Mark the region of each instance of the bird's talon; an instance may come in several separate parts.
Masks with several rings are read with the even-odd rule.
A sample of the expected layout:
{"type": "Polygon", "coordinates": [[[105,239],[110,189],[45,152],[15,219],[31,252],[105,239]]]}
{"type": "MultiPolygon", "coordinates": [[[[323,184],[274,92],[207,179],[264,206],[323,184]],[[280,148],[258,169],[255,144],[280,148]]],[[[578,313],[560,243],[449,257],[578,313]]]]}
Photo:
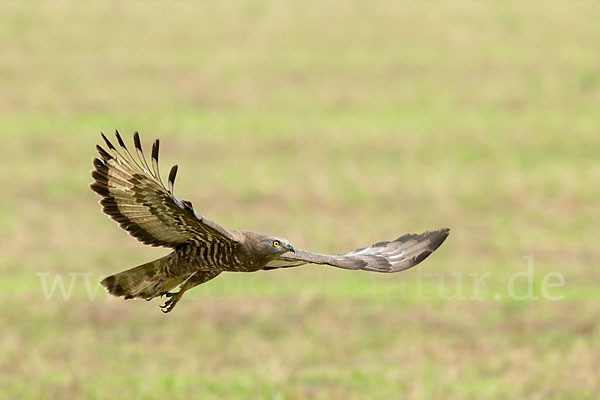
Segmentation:
{"type": "Polygon", "coordinates": [[[177,303],[179,299],[179,297],[174,297],[179,294],[178,293],[174,293],[168,292],[164,294],[169,298],[164,304],[159,306],[164,313],[168,313],[169,312],[174,308],[177,303]]]}

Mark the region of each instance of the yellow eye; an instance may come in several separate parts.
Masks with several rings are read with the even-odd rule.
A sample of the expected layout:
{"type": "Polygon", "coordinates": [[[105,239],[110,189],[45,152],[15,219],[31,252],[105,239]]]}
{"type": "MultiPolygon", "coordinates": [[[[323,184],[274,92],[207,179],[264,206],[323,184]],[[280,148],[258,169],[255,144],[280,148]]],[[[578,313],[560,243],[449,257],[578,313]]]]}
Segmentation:
{"type": "Polygon", "coordinates": [[[274,241],[273,244],[274,247],[278,247],[280,244],[280,242],[278,241],[274,241]]]}

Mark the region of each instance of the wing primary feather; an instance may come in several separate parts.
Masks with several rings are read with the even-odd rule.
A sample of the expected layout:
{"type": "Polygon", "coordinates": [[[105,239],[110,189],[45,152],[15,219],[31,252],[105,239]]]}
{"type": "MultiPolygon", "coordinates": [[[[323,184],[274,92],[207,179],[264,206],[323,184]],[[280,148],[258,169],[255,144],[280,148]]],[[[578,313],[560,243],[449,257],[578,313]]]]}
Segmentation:
{"type": "Polygon", "coordinates": [[[103,139],[107,145],[110,150],[116,150],[114,146],[112,144],[107,138],[104,134],[105,133],[101,132],[101,135],[103,139]]]}
{"type": "Polygon", "coordinates": [[[159,146],[160,144],[159,139],[156,139],[153,144],[152,149],[152,154],[151,156],[152,160],[152,164],[155,176],[155,177],[160,183],[164,188],[164,185],[162,181],[159,173],[158,160],[159,150],[159,146]]]}
{"type": "Polygon", "coordinates": [[[138,131],[134,131],[134,143],[136,150],[137,153],[140,160],[147,172],[151,174],[151,170],[147,162],[143,153],[141,142],[140,140],[138,131]]]}
{"type": "Polygon", "coordinates": [[[108,152],[99,145],[96,145],[96,148],[103,160],[107,161],[113,158],[108,152]]]}
{"type": "Polygon", "coordinates": [[[125,160],[125,158],[121,155],[113,144],[107,139],[105,135],[101,132],[101,135],[104,140],[111,151],[113,151],[114,154],[116,158],[121,158],[119,159],[125,160]]]}
{"type": "Polygon", "coordinates": [[[125,144],[121,136],[118,131],[119,130],[115,130],[115,135],[123,151],[127,156],[129,160],[138,170],[143,172],[143,170],[138,163],[131,154],[125,144]]]}
{"type": "Polygon", "coordinates": [[[100,169],[105,167],[105,165],[102,161],[97,158],[93,158],[93,164],[96,169],[100,169]]]}
{"type": "Polygon", "coordinates": [[[123,141],[118,131],[119,130],[115,130],[115,135],[117,139],[120,146],[124,149],[126,149],[125,143],[123,141]]]}
{"type": "Polygon", "coordinates": [[[169,174],[168,182],[169,190],[172,196],[174,193],[174,180],[175,180],[178,169],[178,165],[174,165],[171,169],[171,170],[169,174]]]}

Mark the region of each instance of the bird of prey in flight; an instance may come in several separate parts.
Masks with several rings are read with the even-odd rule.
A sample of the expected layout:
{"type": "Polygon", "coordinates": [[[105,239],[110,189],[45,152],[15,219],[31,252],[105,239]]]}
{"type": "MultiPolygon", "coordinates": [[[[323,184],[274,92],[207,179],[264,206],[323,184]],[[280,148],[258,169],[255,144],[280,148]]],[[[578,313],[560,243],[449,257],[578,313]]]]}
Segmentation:
{"type": "Polygon", "coordinates": [[[160,177],[158,165],[159,139],[152,144],[151,167],[145,158],[138,133],[133,134],[137,160],[128,149],[117,131],[118,149],[102,134],[109,151],[98,145],[99,159],[94,157],[93,164],[91,189],[102,197],[100,203],[104,212],[132,236],[147,245],[167,247],[173,250],[166,256],[108,277],[100,282],[110,294],[127,298],[142,298],[148,300],[161,296],[167,296],[167,301],[161,306],[162,312],[170,312],[187,290],[214,278],[224,271],[249,272],[299,266],[305,264],[320,264],[351,270],[361,270],[390,273],[405,270],[421,262],[440,246],[449,234],[449,228],[418,234],[406,234],[393,241],[383,241],[368,247],[337,255],[324,255],[294,248],[288,240],[280,237],[247,231],[228,229],[198,213],[189,201],[175,197],[173,187],[178,166],[172,166],[166,188],[160,177]],[[171,292],[179,286],[179,291],[171,292]]]}

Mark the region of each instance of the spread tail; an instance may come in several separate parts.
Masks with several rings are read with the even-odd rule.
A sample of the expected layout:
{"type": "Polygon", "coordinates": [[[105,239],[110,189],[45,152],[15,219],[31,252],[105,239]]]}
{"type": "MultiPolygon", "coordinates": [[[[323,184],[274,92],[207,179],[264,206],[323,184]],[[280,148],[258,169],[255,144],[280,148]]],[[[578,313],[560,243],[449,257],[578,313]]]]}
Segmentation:
{"type": "Polygon", "coordinates": [[[173,278],[167,278],[164,272],[164,268],[172,254],[166,256],[105,278],[101,283],[108,292],[115,296],[123,296],[127,299],[134,298],[139,298],[150,299],[160,295],[174,288],[180,284],[185,280],[186,276],[173,278]]]}

